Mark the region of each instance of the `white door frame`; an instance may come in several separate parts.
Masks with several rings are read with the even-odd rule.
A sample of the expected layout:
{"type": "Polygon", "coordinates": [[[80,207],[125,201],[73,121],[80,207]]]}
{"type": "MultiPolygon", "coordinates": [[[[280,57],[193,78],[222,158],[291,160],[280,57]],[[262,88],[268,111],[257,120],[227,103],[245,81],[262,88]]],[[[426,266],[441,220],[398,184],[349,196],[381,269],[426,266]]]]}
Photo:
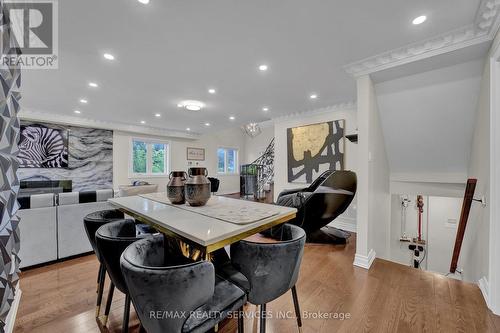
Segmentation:
{"type": "Polygon", "coordinates": [[[490,53],[490,81],[490,181],[490,197],[489,201],[490,217],[489,259],[489,284],[488,301],[490,309],[496,314],[500,316],[500,262],[499,258],[500,250],[500,156],[500,42],[494,45],[490,53]]]}

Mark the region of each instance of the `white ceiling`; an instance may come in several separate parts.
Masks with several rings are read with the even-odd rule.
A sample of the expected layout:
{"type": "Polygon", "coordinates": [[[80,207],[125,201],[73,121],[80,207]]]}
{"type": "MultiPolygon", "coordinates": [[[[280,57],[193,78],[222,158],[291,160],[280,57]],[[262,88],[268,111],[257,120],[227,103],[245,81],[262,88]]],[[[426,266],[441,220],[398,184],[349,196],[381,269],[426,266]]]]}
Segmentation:
{"type": "Polygon", "coordinates": [[[454,176],[452,181],[466,177],[470,154],[482,73],[485,61],[478,60],[405,77],[377,84],[376,88],[379,110],[391,173],[403,175],[407,178],[422,180],[429,178],[437,178],[443,181],[445,174],[454,176]]]}
{"type": "Polygon", "coordinates": [[[80,117],[136,125],[144,119],[150,127],[183,130],[187,127],[199,133],[241,125],[250,121],[261,121],[278,116],[355,100],[355,82],[341,67],[354,61],[461,27],[473,22],[479,0],[427,0],[413,1],[391,0],[307,0],[245,1],[223,0],[200,1],[186,0],[151,0],[150,4],[144,5],[135,0],[59,0],[59,70],[28,70],[23,73],[23,107],[29,110],[74,116],[73,109],[82,110],[80,117]],[[176,104],[183,99],[199,99],[208,105],[202,112],[189,112],[178,109],[176,104]],[[412,26],[411,19],[422,14],[428,15],[428,21],[419,26],[412,26]],[[116,61],[110,62],[102,59],[104,51],[116,55],[116,61]],[[256,69],[261,62],[269,65],[269,70],[263,74],[256,69]],[[86,86],[89,81],[99,82],[100,87],[92,90],[86,86]],[[311,92],[319,93],[319,98],[312,102],[308,97],[311,92]],[[207,94],[208,87],[216,87],[217,95],[207,94]],[[84,96],[90,102],[81,106],[78,101],[84,96]],[[263,105],[271,107],[268,113],[261,111],[263,105]],[[154,117],[154,113],[162,113],[160,120],[154,117]],[[235,115],[236,121],[229,121],[229,115],[235,115]],[[204,126],[205,121],[213,124],[209,128],[204,126]]]}

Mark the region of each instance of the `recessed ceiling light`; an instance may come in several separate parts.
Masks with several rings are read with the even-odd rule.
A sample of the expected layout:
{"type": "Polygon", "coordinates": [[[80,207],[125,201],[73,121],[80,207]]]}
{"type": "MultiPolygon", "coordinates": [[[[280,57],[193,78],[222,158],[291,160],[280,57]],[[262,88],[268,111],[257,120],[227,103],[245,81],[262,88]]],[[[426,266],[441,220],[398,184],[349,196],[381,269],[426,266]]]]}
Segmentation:
{"type": "Polygon", "coordinates": [[[191,130],[188,126],[186,129],[186,131],[190,131],[191,130]]]}
{"type": "Polygon", "coordinates": [[[115,59],[114,55],[113,55],[109,53],[105,53],[104,52],[103,57],[108,60],[113,60],[115,59]]]}
{"type": "Polygon", "coordinates": [[[418,25],[423,23],[426,21],[427,17],[424,15],[420,16],[419,16],[415,18],[412,22],[414,25],[418,25]]]}
{"type": "Polygon", "coordinates": [[[266,112],[270,110],[269,109],[268,107],[264,107],[263,106],[262,111],[266,112]]]}
{"type": "Polygon", "coordinates": [[[229,119],[231,120],[235,120],[235,117],[234,116],[230,116],[229,119]]]}
{"type": "Polygon", "coordinates": [[[74,113],[79,114],[81,114],[81,111],[77,110],[74,110],[74,113]]]}
{"type": "Polygon", "coordinates": [[[161,115],[160,113],[156,113],[155,116],[156,117],[158,118],[162,116],[161,115]]]}
{"type": "Polygon", "coordinates": [[[141,124],[145,124],[146,122],[143,120],[140,121],[141,124]]]}
{"type": "Polygon", "coordinates": [[[216,92],[216,90],[212,88],[208,89],[208,92],[211,94],[215,94],[216,92]]]}
{"type": "Polygon", "coordinates": [[[206,122],[208,123],[205,123],[205,126],[208,126],[206,127],[210,126],[210,123],[206,122]]]}
{"type": "Polygon", "coordinates": [[[98,84],[94,82],[89,82],[88,85],[93,88],[97,88],[98,86],[98,84]]]}
{"type": "Polygon", "coordinates": [[[268,70],[268,66],[264,64],[260,65],[258,66],[260,67],[258,67],[260,71],[266,71],[268,70]]]}
{"type": "Polygon", "coordinates": [[[310,99],[317,99],[318,97],[318,95],[316,94],[312,94],[308,97],[310,97],[310,99]]]}
{"type": "Polygon", "coordinates": [[[147,4],[151,1],[149,0],[137,0],[141,3],[143,4],[147,4]]]}
{"type": "Polygon", "coordinates": [[[82,98],[81,100],[80,98],[80,103],[85,104],[89,103],[88,102],[88,100],[82,98]]]}
{"type": "Polygon", "coordinates": [[[205,105],[205,104],[199,101],[193,100],[185,100],[187,101],[183,101],[176,106],[181,107],[191,111],[198,111],[202,109],[205,105]]]}

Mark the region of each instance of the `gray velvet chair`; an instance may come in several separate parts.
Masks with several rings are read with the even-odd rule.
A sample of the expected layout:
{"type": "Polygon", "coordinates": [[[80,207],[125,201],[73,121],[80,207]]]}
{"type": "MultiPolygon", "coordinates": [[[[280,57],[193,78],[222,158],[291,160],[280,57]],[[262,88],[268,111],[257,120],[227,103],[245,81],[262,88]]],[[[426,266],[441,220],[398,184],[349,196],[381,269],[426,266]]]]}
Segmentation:
{"type": "MultiPolygon", "coordinates": [[[[156,333],[205,332],[213,328],[221,321],[242,308],[246,300],[245,292],[230,282],[215,276],[213,264],[207,261],[194,262],[180,255],[173,254],[168,250],[172,248],[164,243],[166,239],[161,234],[156,236],[133,243],[124,252],[121,257],[121,267],[134,307],[142,325],[148,333],[156,333]],[[165,317],[164,313],[171,313],[175,316],[165,317]]],[[[242,333],[242,319],[239,315],[238,326],[238,331],[242,333]]]]}
{"type": "Polygon", "coordinates": [[[217,273],[221,276],[228,279],[242,288],[247,292],[248,301],[253,304],[260,305],[260,332],[265,332],[265,319],[266,303],[276,299],[291,289],[299,330],[302,326],[299,304],[295,285],[297,281],[306,239],[305,231],[300,227],[285,223],[277,236],[280,241],[273,243],[260,243],[244,240],[231,245],[230,249],[231,259],[217,268],[217,273]]]}
{"type": "Polygon", "coordinates": [[[103,326],[106,326],[115,287],[126,295],[123,320],[122,332],[128,332],[128,325],[130,309],[130,296],[120,268],[120,257],[123,251],[131,244],[138,240],[153,236],[150,234],[142,234],[137,231],[134,220],[119,220],[121,221],[111,222],[100,227],[96,232],[95,239],[98,252],[101,259],[109,276],[111,281],[104,314],[103,326]]]}
{"type": "Polygon", "coordinates": [[[97,290],[96,313],[96,317],[100,316],[99,315],[102,299],[106,273],[105,268],[100,257],[99,256],[96,245],[95,238],[96,231],[103,225],[114,221],[123,220],[124,218],[124,213],[115,209],[110,210],[103,210],[94,212],[89,214],[85,216],[83,221],[85,230],[90,243],[100,263],[99,268],[97,280],[97,290]]]}

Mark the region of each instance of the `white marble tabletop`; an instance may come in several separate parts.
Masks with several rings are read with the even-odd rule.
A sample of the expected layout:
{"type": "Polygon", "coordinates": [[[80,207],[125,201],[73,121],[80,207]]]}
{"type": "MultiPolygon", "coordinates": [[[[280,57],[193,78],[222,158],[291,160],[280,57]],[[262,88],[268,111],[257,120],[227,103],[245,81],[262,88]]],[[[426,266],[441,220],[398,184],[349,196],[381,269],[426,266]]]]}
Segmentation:
{"type": "MultiPolygon", "coordinates": [[[[109,202],[131,215],[161,230],[167,230],[179,236],[197,244],[204,249],[208,253],[245,238],[251,235],[267,229],[272,226],[283,223],[294,218],[297,211],[295,208],[284,207],[249,201],[243,201],[247,205],[251,207],[268,208],[274,211],[278,208],[277,214],[261,220],[244,225],[232,223],[203,215],[153,200],[139,196],[131,196],[118,198],[109,199],[109,202]]],[[[242,202],[241,200],[219,196],[213,196],[210,200],[214,200],[228,204],[232,202],[241,206],[242,202]]],[[[166,195],[166,193],[158,193],[157,196],[166,195]]]]}

